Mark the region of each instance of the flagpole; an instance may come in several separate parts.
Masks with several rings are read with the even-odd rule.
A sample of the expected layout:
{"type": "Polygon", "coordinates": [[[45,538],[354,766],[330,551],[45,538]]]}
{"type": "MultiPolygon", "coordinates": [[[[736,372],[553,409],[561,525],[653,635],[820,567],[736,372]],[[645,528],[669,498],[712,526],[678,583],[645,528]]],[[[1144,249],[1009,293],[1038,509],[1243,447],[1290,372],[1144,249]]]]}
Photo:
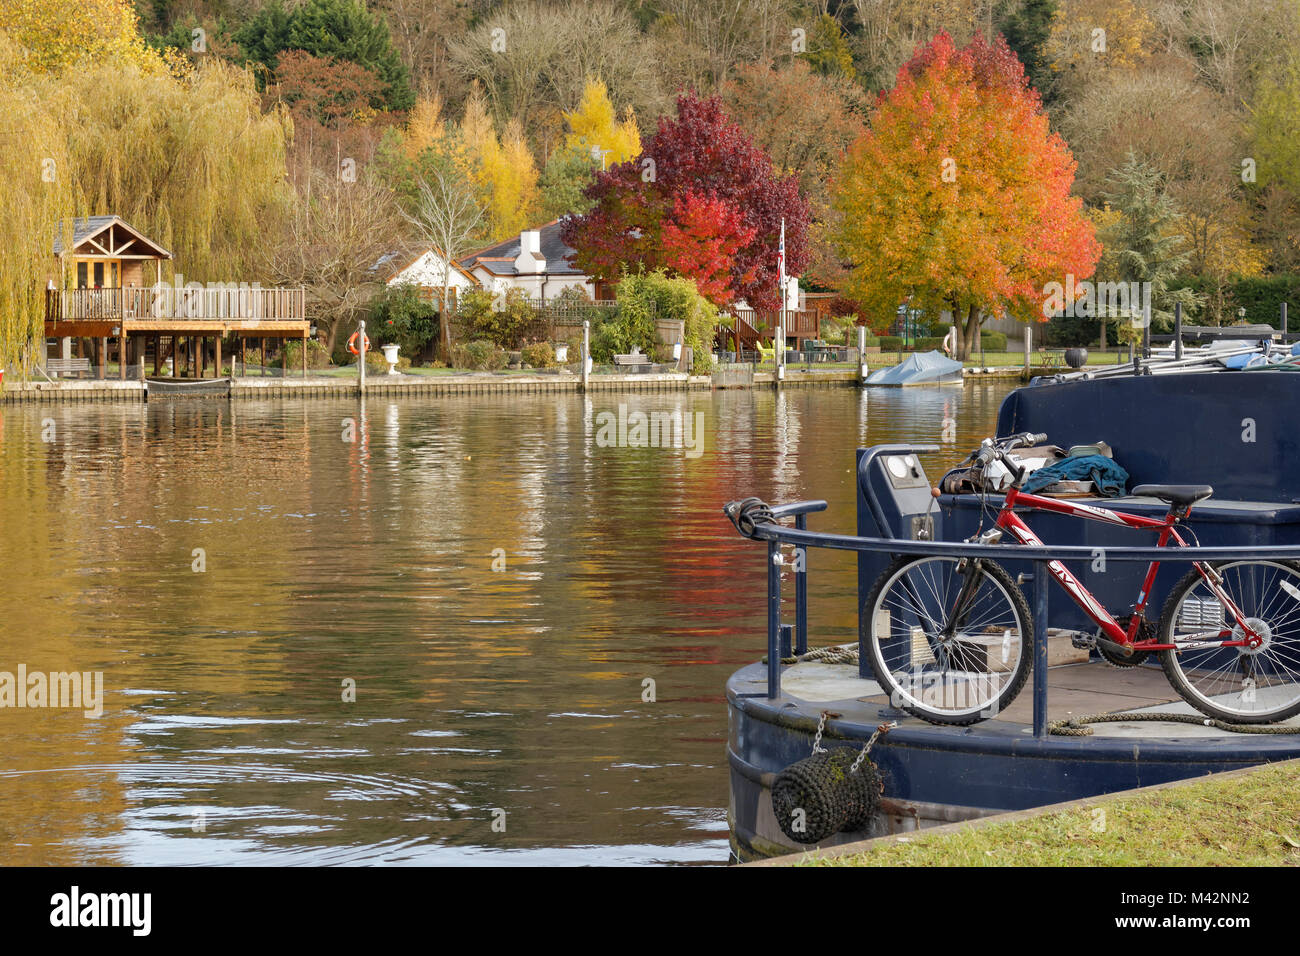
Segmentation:
{"type": "Polygon", "coordinates": [[[786,283],[785,270],[785,224],[782,216],[779,249],[779,271],[778,290],[780,298],[780,306],[778,324],[778,342],[774,343],[776,360],[776,374],[779,381],[782,377],[782,371],[784,366],[785,338],[786,296],[785,287],[786,283]]]}

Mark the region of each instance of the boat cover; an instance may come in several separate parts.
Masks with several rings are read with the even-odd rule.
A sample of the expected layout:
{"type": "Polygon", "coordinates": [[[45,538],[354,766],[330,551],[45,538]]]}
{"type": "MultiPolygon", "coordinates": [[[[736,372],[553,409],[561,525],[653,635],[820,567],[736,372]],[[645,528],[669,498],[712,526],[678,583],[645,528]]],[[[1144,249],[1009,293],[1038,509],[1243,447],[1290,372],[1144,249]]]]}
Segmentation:
{"type": "Polygon", "coordinates": [[[893,385],[934,384],[950,381],[961,381],[963,364],[948,358],[937,350],[924,353],[914,353],[898,365],[872,373],[866,380],[866,385],[893,385]]]}

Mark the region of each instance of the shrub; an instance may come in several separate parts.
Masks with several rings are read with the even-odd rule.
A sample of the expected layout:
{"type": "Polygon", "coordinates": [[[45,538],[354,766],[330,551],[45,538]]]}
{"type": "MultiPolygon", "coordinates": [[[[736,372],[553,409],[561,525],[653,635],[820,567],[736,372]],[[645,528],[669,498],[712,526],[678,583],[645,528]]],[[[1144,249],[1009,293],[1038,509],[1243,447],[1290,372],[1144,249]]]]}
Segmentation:
{"type": "Polygon", "coordinates": [[[518,349],[523,342],[544,337],[547,331],[546,324],[539,311],[521,289],[509,289],[503,297],[486,290],[474,290],[462,296],[457,315],[462,334],[471,340],[485,340],[502,349],[518,349]]]}
{"type": "MultiPolygon", "coordinates": [[[[1096,317],[1082,317],[1062,315],[1052,316],[1044,325],[1036,325],[1033,332],[1035,341],[1041,336],[1045,345],[1054,348],[1062,348],[1097,345],[1100,339],[1100,320],[1096,317]]],[[[1108,332],[1108,342],[1115,342],[1113,327],[1108,332]]]]}
{"type": "Polygon", "coordinates": [[[864,347],[881,347],[881,337],[873,335],[866,335],[863,342],[864,347]]]}
{"type": "MultiPolygon", "coordinates": [[[[388,364],[381,350],[375,349],[366,351],[366,369],[368,375],[379,375],[386,374],[388,370],[388,364]]],[[[396,366],[398,371],[403,371],[412,367],[409,359],[399,354],[396,366]]]]}
{"type": "Polygon", "coordinates": [[[535,368],[549,368],[555,364],[555,351],[549,342],[540,342],[524,346],[522,350],[522,356],[523,362],[535,368]]]}
{"type": "Polygon", "coordinates": [[[928,351],[942,348],[943,340],[943,336],[925,336],[914,339],[914,349],[918,351],[928,351]]]}
{"type": "Polygon", "coordinates": [[[1007,337],[1005,333],[989,330],[982,330],[980,334],[981,342],[984,350],[989,351],[1002,352],[1007,350],[1007,337]]]}
{"type": "MultiPolygon", "coordinates": [[[[272,366],[294,370],[302,370],[302,344],[296,341],[290,341],[285,343],[281,352],[273,361],[272,366]]],[[[308,339],[307,362],[309,370],[325,369],[331,366],[330,357],[321,343],[313,339],[308,339]]],[[[255,364],[256,350],[249,352],[248,361],[250,365],[255,364]]]]}
{"type": "Polygon", "coordinates": [[[481,339],[453,345],[452,352],[452,365],[456,368],[476,370],[497,370],[506,368],[508,357],[505,351],[496,347],[491,341],[481,339]]]}
{"type": "Polygon", "coordinates": [[[398,344],[402,355],[416,356],[423,347],[437,336],[439,330],[436,310],[432,303],[425,301],[418,287],[407,282],[394,287],[387,288],[373,299],[370,306],[370,320],[367,324],[367,331],[375,348],[384,344],[398,344]]]}
{"type": "MultiPolygon", "coordinates": [[[[657,341],[655,321],[684,324],[684,347],[693,349],[694,364],[699,364],[711,351],[719,318],[717,308],[700,294],[694,282],[686,278],[668,276],[662,269],[651,272],[626,276],[618,285],[616,295],[619,305],[620,322],[623,328],[645,338],[635,343],[648,352],[657,341]]],[[[619,349],[618,353],[625,353],[631,349],[619,349]]],[[[593,339],[593,355],[597,354],[593,339]]]]}
{"type": "Polygon", "coordinates": [[[903,346],[903,339],[898,336],[887,335],[879,337],[879,344],[882,350],[886,352],[891,351],[899,351],[903,346]]]}

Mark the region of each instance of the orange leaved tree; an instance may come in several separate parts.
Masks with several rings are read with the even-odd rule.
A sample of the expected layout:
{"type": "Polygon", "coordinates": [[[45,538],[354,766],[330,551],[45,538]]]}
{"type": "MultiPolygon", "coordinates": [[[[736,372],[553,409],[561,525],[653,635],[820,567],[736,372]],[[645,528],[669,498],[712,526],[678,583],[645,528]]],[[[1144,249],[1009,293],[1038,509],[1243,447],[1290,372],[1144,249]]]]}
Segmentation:
{"type": "Polygon", "coordinates": [[[965,359],[978,342],[979,327],[986,315],[1006,313],[1028,321],[1042,318],[1046,283],[1089,278],[1102,251],[1080,199],[1071,195],[1076,163],[1063,140],[1051,130],[1037,93],[1028,85],[1022,65],[1000,36],[990,44],[977,34],[970,44],[959,50],[947,34],[939,34],[900,69],[894,89],[880,95],[865,132],[851,148],[836,180],[833,203],[842,216],[838,234],[841,251],[853,264],[844,291],[861,301],[876,320],[892,315],[902,303],[932,311],[951,310],[961,330],[957,353],[965,359]]]}

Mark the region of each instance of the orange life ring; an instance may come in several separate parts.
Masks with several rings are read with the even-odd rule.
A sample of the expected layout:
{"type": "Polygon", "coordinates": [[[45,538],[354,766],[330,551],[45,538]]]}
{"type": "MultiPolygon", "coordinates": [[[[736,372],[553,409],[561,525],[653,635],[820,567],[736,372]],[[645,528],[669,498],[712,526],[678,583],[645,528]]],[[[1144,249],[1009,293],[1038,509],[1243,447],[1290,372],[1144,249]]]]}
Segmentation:
{"type": "MultiPolygon", "coordinates": [[[[354,355],[360,355],[355,343],[361,333],[359,332],[354,332],[347,342],[347,348],[350,353],[354,355]]],[[[371,345],[368,336],[362,336],[363,339],[362,350],[367,351],[371,350],[371,345]]]]}

